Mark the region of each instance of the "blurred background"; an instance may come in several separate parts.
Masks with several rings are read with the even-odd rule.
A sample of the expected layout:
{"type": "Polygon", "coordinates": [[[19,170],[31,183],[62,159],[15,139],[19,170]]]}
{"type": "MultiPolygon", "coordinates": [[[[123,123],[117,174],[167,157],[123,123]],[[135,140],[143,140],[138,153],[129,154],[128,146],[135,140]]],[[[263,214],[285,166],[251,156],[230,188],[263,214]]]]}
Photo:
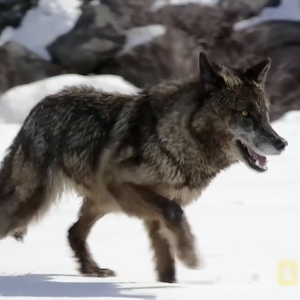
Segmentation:
{"type": "Polygon", "coordinates": [[[272,57],[273,63],[267,83],[267,89],[271,98],[271,121],[278,120],[285,112],[300,109],[299,89],[300,71],[299,57],[300,43],[300,0],[117,0],[0,0],[0,95],[14,87],[63,74],[95,75],[104,74],[119,75],[138,88],[143,88],[157,83],[161,80],[180,76],[197,71],[199,50],[203,51],[219,63],[239,67],[255,62],[266,56],[272,57]]]}

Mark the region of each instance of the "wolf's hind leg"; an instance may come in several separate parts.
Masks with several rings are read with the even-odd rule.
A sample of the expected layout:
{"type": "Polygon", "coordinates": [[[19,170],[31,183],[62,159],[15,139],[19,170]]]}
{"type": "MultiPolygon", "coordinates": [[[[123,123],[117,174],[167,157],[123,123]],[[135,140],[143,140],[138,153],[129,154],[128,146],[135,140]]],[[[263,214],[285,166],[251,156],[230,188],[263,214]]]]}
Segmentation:
{"type": "Polygon", "coordinates": [[[7,156],[4,161],[4,165],[0,173],[0,239],[11,236],[18,240],[22,240],[27,231],[28,226],[34,221],[38,220],[45,214],[56,199],[55,194],[56,191],[54,185],[50,184],[51,181],[48,175],[47,170],[43,170],[31,160],[25,158],[25,156],[21,149],[13,156],[7,156]]]}
{"type": "Polygon", "coordinates": [[[114,271],[104,268],[100,268],[94,260],[90,252],[89,248],[87,244],[87,238],[89,234],[91,229],[97,221],[105,215],[105,212],[101,212],[92,200],[88,198],[85,198],[79,213],[79,218],[77,222],[70,228],[68,232],[68,236],[69,244],[74,253],[74,255],[77,260],[79,265],[79,272],[85,276],[98,277],[111,277],[116,275],[114,271]]]}
{"type": "Polygon", "coordinates": [[[160,231],[161,227],[160,222],[156,220],[144,220],[144,224],[148,232],[148,235],[150,239],[151,246],[154,252],[154,261],[158,277],[158,281],[163,282],[172,283],[176,282],[175,262],[172,254],[173,250],[171,248],[168,240],[162,235],[160,231]]]}
{"type": "Polygon", "coordinates": [[[49,209],[52,202],[52,197],[48,195],[47,190],[47,185],[41,184],[35,188],[31,194],[25,194],[24,197],[15,191],[9,196],[8,202],[14,202],[14,205],[2,206],[0,210],[2,210],[0,214],[1,219],[0,224],[0,239],[10,236],[14,238],[18,241],[23,241],[24,236],[27,234],[28,227],[32,222],[40,219],[49,209]]]}

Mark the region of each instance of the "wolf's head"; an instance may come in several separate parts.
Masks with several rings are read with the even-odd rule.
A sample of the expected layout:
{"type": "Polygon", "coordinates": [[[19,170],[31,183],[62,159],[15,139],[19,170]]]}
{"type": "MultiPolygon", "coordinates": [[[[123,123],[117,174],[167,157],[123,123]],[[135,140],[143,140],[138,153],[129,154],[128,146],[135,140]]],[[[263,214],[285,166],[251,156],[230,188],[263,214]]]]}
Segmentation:
{"type": "Polygon", "coordinates": [[[215,115],[219,121],[220,126],[232,137],[231,151],[235,158],[243,162],[252,169],[259,172],[263,172],[267,170],[267,155],[279,155],[287,147],[287,141],[278,135],[271,126],[269,120],[269,100],[265,90],[264,85],[271,62],[272,61],[268,58],[253,66],[243,70],[231,69],[211,63],[203,53],[200,53],[199,63],[200,67],[200,79],[203,87],[208,94],[209,104],[215,115]]]}

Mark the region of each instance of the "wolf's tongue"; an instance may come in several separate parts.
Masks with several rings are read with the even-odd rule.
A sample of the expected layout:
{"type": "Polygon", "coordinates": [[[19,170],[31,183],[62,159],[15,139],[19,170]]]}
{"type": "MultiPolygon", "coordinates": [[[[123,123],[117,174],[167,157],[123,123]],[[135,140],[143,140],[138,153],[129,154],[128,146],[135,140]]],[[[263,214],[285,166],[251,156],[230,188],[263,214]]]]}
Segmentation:
{"type": "Polygon", "coordinates": [[[267,158],[264,156],[262,156],[258,155],[258,159],[259,165],[265,167],[267,164],[267,158]]]}
{"type": "Polygon", "coordinates": [[[248,149],[249,154],[256,160],[258,161],[259,165],[264,167],[265,166],[267,165],[267,158],[264,156],[262,156],[258,154],[251,149],[247,147],[248,149]]]}

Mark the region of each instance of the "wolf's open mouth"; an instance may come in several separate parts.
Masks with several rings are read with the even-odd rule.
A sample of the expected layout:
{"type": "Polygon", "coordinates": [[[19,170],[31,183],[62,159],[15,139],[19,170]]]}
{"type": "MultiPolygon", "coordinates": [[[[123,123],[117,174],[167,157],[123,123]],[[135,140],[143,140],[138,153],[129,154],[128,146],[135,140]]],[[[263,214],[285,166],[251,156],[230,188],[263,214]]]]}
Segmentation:
{"type": "Polygon", "coordinates": [[[249,147],[239,140],[237,140],[237,144],[238,148],[239,149],[242,156],[243,157],[246,164],[253,169],[259,172],[263,172],[267,171],[267,158],[264,156],[262,156],[257,153],[249,147]]]}

